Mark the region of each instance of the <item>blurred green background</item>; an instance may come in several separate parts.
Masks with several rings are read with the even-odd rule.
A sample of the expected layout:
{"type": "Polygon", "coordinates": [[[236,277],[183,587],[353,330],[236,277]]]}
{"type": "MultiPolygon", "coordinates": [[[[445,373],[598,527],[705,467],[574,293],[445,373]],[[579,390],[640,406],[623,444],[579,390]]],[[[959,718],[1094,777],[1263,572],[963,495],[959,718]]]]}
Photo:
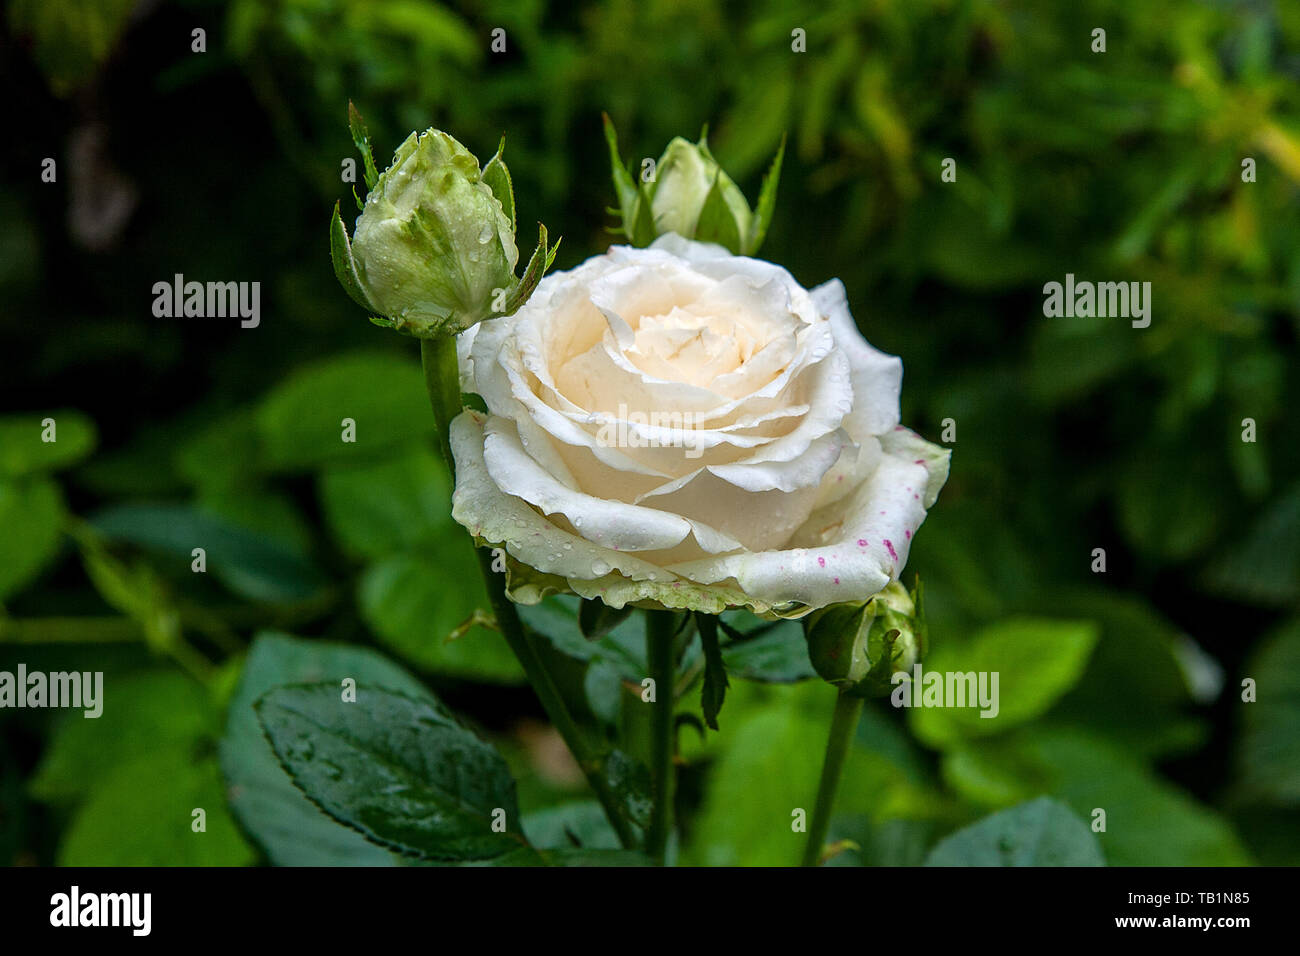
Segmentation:
{"type": "MultiPolygon", "coordinates": [[[[925,583],[935,669],[1000,671],[1003,718],[869,706],[846,772],[832,836],[855,841],[836,864],[921,863],[939,838],[998,809],[1049,793],[1086,821],[1106,810],[1102,852],[1110,864],[1300,863],[1300,260],[1300,5],[1284,2],[867,2],[275,0],[10,0],[0,24],[0,81],[7,93],[0,192],[0,668],[104,670],[107,708],[97,722],[54,711],[0,711],[0,861],[13,864],[391,862],[302,802],[268,757],[246,704],[271,682],[339,670],[426,685],[505,752],[518,778],[530,833],[608,839],[500,636],[479,628],[450,644],[443,638],[484,602],[464,533],[452,523],[413,342],[374,329],[334,283],[325,230],[335,200],[349,212],[347,99],[366,115],[381,165],[409,130],[440,126],[486,160],[504,131],[524,240],[536,219],[565,238],[556,268],[568,268],[612,242],[601,110],[617,122],[624,154],[639,159],[708,123],[714,154],[751,195],[783,132],[791,138],[774,224],[763,252],[809,286],[839,275],[867,338],[905,361],[903,420],[934,441],[954,421],[952,476],[911,553],[925,583]],[[261,282],[263,321],[154,319],[151,286],[173,277],[261,282]],[[1153,321],[1043,318],[1042,285],[1065,277],[1152,282],[1153,321]],[[208,574],[190,573],[194,542],[207,545],[208,574]],[[36,443],[44,417],[57,419],[57,444],[36,443]],[[202,840],[188,830],[192,807],[209,813],[202,840]],[[357,444],[338,442],[343,417],[358,421],[357,444]],[[957,182],[940,182],[943,158],[957,160],[957,182]],[[488,52],[496,27],[506,29],[506,53],[488,52]],[[806,30],[807,53],[791,52],[793,29],[806,30]],[[1095,27],[1107,30],[1107,51],[1091,52],[1095,27]],[[41,182],[44,158],[57,160],[56,182],[41,182]],[[1105,548],[1106,573],[1092,572],[1093,548],[1105,548]]],[[[802,846],[789,813],[811,805],[833,694],[798,665],[733,662],[733,684],[717,735],[682,729],[682,863],[794,863],[802,846]]],[[[592,728],[621,725],[618,677],[640,673],[616,640],[555,646],[552,661],[592,728]]]]}

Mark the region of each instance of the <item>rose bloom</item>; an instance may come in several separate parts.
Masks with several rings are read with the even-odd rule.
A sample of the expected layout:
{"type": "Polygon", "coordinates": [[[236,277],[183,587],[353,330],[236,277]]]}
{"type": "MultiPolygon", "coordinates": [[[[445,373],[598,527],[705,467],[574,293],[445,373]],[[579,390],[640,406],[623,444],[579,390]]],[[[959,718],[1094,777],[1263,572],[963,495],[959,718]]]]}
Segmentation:
{"type": "Polygon", "coordinates": [[[873,348],[859,334],[838,279],[808,291],[776,265],[668,233],[646,249],[617,246],[567,272],[549,275],[518,313],[476,325],[459,338],[463,390],[480,394],[489,412],[467,410],[452,423],[451,438],[457,472],[452,515],[484,543],[505,548],[511,598],[529,604],[552,592],[572,592],[619,608],[629,603],[716,612],[737,605],[765,615],[796,616],[832,603],[868,598],[899,577],[916,531],[946,480],[950,453],[898,424],[902,362],[873,348]]]}

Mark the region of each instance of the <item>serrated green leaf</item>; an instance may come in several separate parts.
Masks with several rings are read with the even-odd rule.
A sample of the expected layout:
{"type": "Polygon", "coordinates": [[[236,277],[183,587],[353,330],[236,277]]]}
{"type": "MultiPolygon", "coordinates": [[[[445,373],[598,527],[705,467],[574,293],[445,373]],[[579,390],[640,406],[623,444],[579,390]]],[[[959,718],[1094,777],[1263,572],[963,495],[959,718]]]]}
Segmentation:
{"type": "Polygon", "coordinates": [[[324,468],[318,479],[318,492],[327,525],[347,553],[377,560],[439,542],[450,535],[465,534],[450,516],[451,498],[446,466],[427,445],[418,442],[391,458],[353,463],[337,463],[324,468]]]}
{"type": "Polygon", "coordinates": [[[435,430],[419,363],[399,354],[363,351],[341,354],[299,367],[263,398],[254,412],[257,435],[268,468],[291,470],[312,467],[330,462],[386,455],[435,430]],[[355,442],[344,441],[343,419],[355,421],[355,442]]]}
{"type": "Polygon", "coordinates": [[[358,833],[339,825],[322,813],[297,789],[281,767],[256,718],[252,704],[271,689],[282,685],[330,680],[341,689],[343,679],[355,680],[359,686],[379,686],[419,697],[428,693],[418,680],[371,649],[315,640],[305,640],[271,632],[261,632],[255,637],[229,705],[225,733],[220,743],[220,757],[232,811],[245,829],[261,845],[271,863],[282,866],[400,865],[405,859],[373,845],[358,833]]]}
{"type": "Polygon", "coordinates": [[[782,621],[766,627],[754,636],[727,643],[722,647],[722,657],[729,673],[741,679],[769,683],[792,683],[809,679],[817,675],[809,657],[807,642],[799,623],[792,621],[782,621]]]}
{"type": "Polygon", "coordinates": [[[456,723],[441,706],[376,687],[358,685],[356,702],[344,702],[337,684],[321,683],[276,688],[258,700],[254,708],[279,761],[307,797],[329,815],[380,845],[421,858],[458,861],[494,859],[526,844],[520,829],[514,781],[505,762],[496,750],[456,723]],[[505,832],[497,832],[492,825],[504,810],[505,832]]]}
{"type": "MultiPolygon", "coordinates": [[[[1227,819],[1154,773],[1147,765],[1127,751],[1094,734],[1076,729],[1025,728],[1005,744],[1014,748],[1018,759],[1031,762],[1044,782],[1040,790],[1062,800],[1084,819],[1091,820],[1097,808],[1106,811],[1107,830],[1098,836],[1108,863],[1113,866],[1242,866],[1252,861],[1227,819]]],[[[1004,743],[998,738],[979,742],[979,746],[996,746],[1004,743]]]]}
{"type": "Polygon", "coordinates": [[[617,834],[610,825],[599,802],[591,800],[569,802],[556,806],[525,813],[523,817],[523,829],[530,842],[539,849],[619,849],[620,845],[617,834]]]}
{"type": "Polygon", "coordinates": [[[29,784],[30,793],[38,799],[62,805],[91,796],[116,767],[158,750],[198,752],[201,741],[217,735],[217,714],[202,686],[176,671],[149,671],[118,678],[106,675],[107,692],[100,717],[86,718],[81,710],[68,711],[59,721],[29,784]]]}
{"type": "Polygon", "coordinates": [[[454,630],[488,603],[467,536],[458,528],[433,547],[426,547],[416,554],[396,554],[367,568],[358,585],[358,601],[364,621],[383,643],[422,670],[437,674],[496,684],[522,684],[523,672],[501,634],[477,626],[455,640],[447,640],[454,630]]]}
{"type": "Polygon", "coordinates": [[[250,407],[242,407],[216,419],[186,437],[172,455],[176,473],[190,483],[205,488],[238,486],[248,481],[250,474],[263,469],[262,453],[253,412],[250,407]]]}
{"type": "Polygon", "coordinates": [[[707,725],[714,730],[719,730],[717,716],[723,705],[728,685],[726,668],[717,637],[717,619],[713,615],[697,614],[696,619],[702,645],[705,662],[705,671],[701,694],[701,703],[704,719],[707,725]]]}
{"type": "Polygon", "coordinates": [[[291,602],[307,600],[318,595],[328,582],[323,573],[304,557],[279,541],[195,508],[182,505],[131,504],[112,506],[93,515],[90,522],[99,533],[112,540],[127,542],[171,556],[184,568],[189,569],[195,548],[204,548],[207,569],[232,591],[251,600],[274,602],[291,602]]]}
{"type": "MultiPolygon", "coordinates": [[[[1099,630],[1092,622],[1021,618],[1000,622],[983,629],[964,645],[943,644],[922,664],[924,673],[989,675],[985,683],[991,691],[991,674],[998,674],[997,712],[995,717],[981,718],[981,706],[911,707],[909,715],[913,729],[921,740],[933,746],[943,746],[967,736],[998,733],[1042,715],[1080,679],[1099,636],[1099,630]]],[[[907,682],[894,689],[911,699],[913,687],[907,682]]]]}
{"type": "Polygon", "coordinates": [[[59,847],[57,861],[60,866],[242,866],[253,862],[254,852],[241,835],[226,806],[217,765],[210,755],[196,758],[193,750],[158,746],[110,770],[75,813],[59,847]],[[204,829],[195,831],[193,810],[202,809],[204,829]]]}
{"type": "Polygon", "coordinates": [[[926,860],[926,866],[1104,866],[1104,859],[1096,837],[1085,823],[1062,803],[1043,797],[992,815],[953,834],[937,844],[926,860]]]}
{"type": "MultiPolygon", "coordinates": [[[[732,690],[731,717],[709,741],[717,741],[717,758],[709,767],[703,802],[693,821],[687,846],[683,848],[683,863],[698,865],[790,866],[799,861],[807,836],[790,826],[794,808],[811,809],[810,802],[817,789],[826,732],[826,687],[819,681],[775,690],[748,683],[732,690]]],[[[837,814],[866,814],[877,820],[886,817],[922,818],[933,812],[934,797],[900,770],[896,763],[855,743],[846,758],[836,806],[837,814]]],[[[839,837],[834,822],[829,841],[839,837]]]]}
{"type": "Polygon", "coordinates": [[[597,643],[587,640],[583,635],[577,619],[579,599],[569,595],[549,597],[534,605],[518,605],[518,612],[525,625],[532,631],[551,643],[559,651],[581,661],[591,660],[600,654],[600,649],[597,643]]]}

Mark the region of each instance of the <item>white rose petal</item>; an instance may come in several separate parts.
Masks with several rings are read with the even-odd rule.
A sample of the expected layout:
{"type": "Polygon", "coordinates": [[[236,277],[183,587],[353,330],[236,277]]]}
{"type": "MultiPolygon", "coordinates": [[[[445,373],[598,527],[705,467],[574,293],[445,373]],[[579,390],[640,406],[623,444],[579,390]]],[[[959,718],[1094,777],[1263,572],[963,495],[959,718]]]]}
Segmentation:
{"type": "Polygon", "coordinates": [[[866,599],[900,576],[915,533],[947,477],[949,453],[898,425],[902,363],[868,345],[853,322],[842,283],[835,279],[809,292],[778,266],[668,234],[648,249],[616,247],[568,272],[550,274],[516,315],[484,322],[458,340],[463,387],[481,394],[490,414],[466,411],[452,425],[457,471],[453,516],[482,540],[510,554],[510,591],[515,600],[534,601],[552,590],[567,590],[620,607],[628,603],[714,611],[742,605],[764,614],[794,616],[834,602],[866,599]]]}

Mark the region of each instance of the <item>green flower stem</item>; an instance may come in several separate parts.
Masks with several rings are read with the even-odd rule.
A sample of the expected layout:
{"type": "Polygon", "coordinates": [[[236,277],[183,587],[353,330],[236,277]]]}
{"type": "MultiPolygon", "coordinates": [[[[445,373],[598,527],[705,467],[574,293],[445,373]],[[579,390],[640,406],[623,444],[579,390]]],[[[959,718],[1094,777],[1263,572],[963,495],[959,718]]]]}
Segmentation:
{"type": "Polygon", "coordinates": [[[549,718],[573,754],[603,808],[623,847],[631,850],[637,846],[637,837],[619,806],[619,800],[605,775],[605,757],[592,750],[586,737],[576,723],[537,651],[535,644],[520,620],[516,608],[504,591],[504,575],[492,570],[492,555],[488,548],[476,548],[480,566],[498,627],[522,666],[526,676],[549,718]]]}
{"type": "Polygon", "coordinates": [[[863,698],[838,693],[827,744],[823,766],[802,865],[808,867],[817,866],[826,839],[842,769],[862,712],[863,698]]]}
{"type": "MultiPolygon", "coordinates": [[[[492,570],[493,557],[489,548],[475,548],[485,586],[498,627],[517,659],[552,724],[560,734],[579,765],[624,848],[633,850],[638,844],[637,836],[622,810],[619,799],[605,773],[605,756],[593,749],[573,718],[558,688],[545,668],[532,637],[522,623],[514,604],[505,593],[504,575],[492,570]]],[[[449,443],[449,427],[452,419],[462,408],[455,343],[453,337],[421,340],[421,352],[426,384],[437,424],[440,447],[454,482],[454,462],[449,443]]]]}
{"type": "Polygon", "coordinates": [[[674,640],[676,620],[672,613],[664,611],[646,611],[646,649],[650,675],[654,682],[655,696],[651,726],[651,761],[653,808],[646,840],[646,852],[661,864],[664,860],[672,821],[672,805],[674,797],[673,736],[675,659],[674,640]]]}
{"type": "Polygon", "coordinates": [[[429,395],[436,423],[440,450],[454,481],[455,467],[449,440],[451,420],[463,410],[459,382],[459,371],[455,339],[451,336],[441,336],[436,339],[421,339],[421,357],[426,387],[429,395]]]}

